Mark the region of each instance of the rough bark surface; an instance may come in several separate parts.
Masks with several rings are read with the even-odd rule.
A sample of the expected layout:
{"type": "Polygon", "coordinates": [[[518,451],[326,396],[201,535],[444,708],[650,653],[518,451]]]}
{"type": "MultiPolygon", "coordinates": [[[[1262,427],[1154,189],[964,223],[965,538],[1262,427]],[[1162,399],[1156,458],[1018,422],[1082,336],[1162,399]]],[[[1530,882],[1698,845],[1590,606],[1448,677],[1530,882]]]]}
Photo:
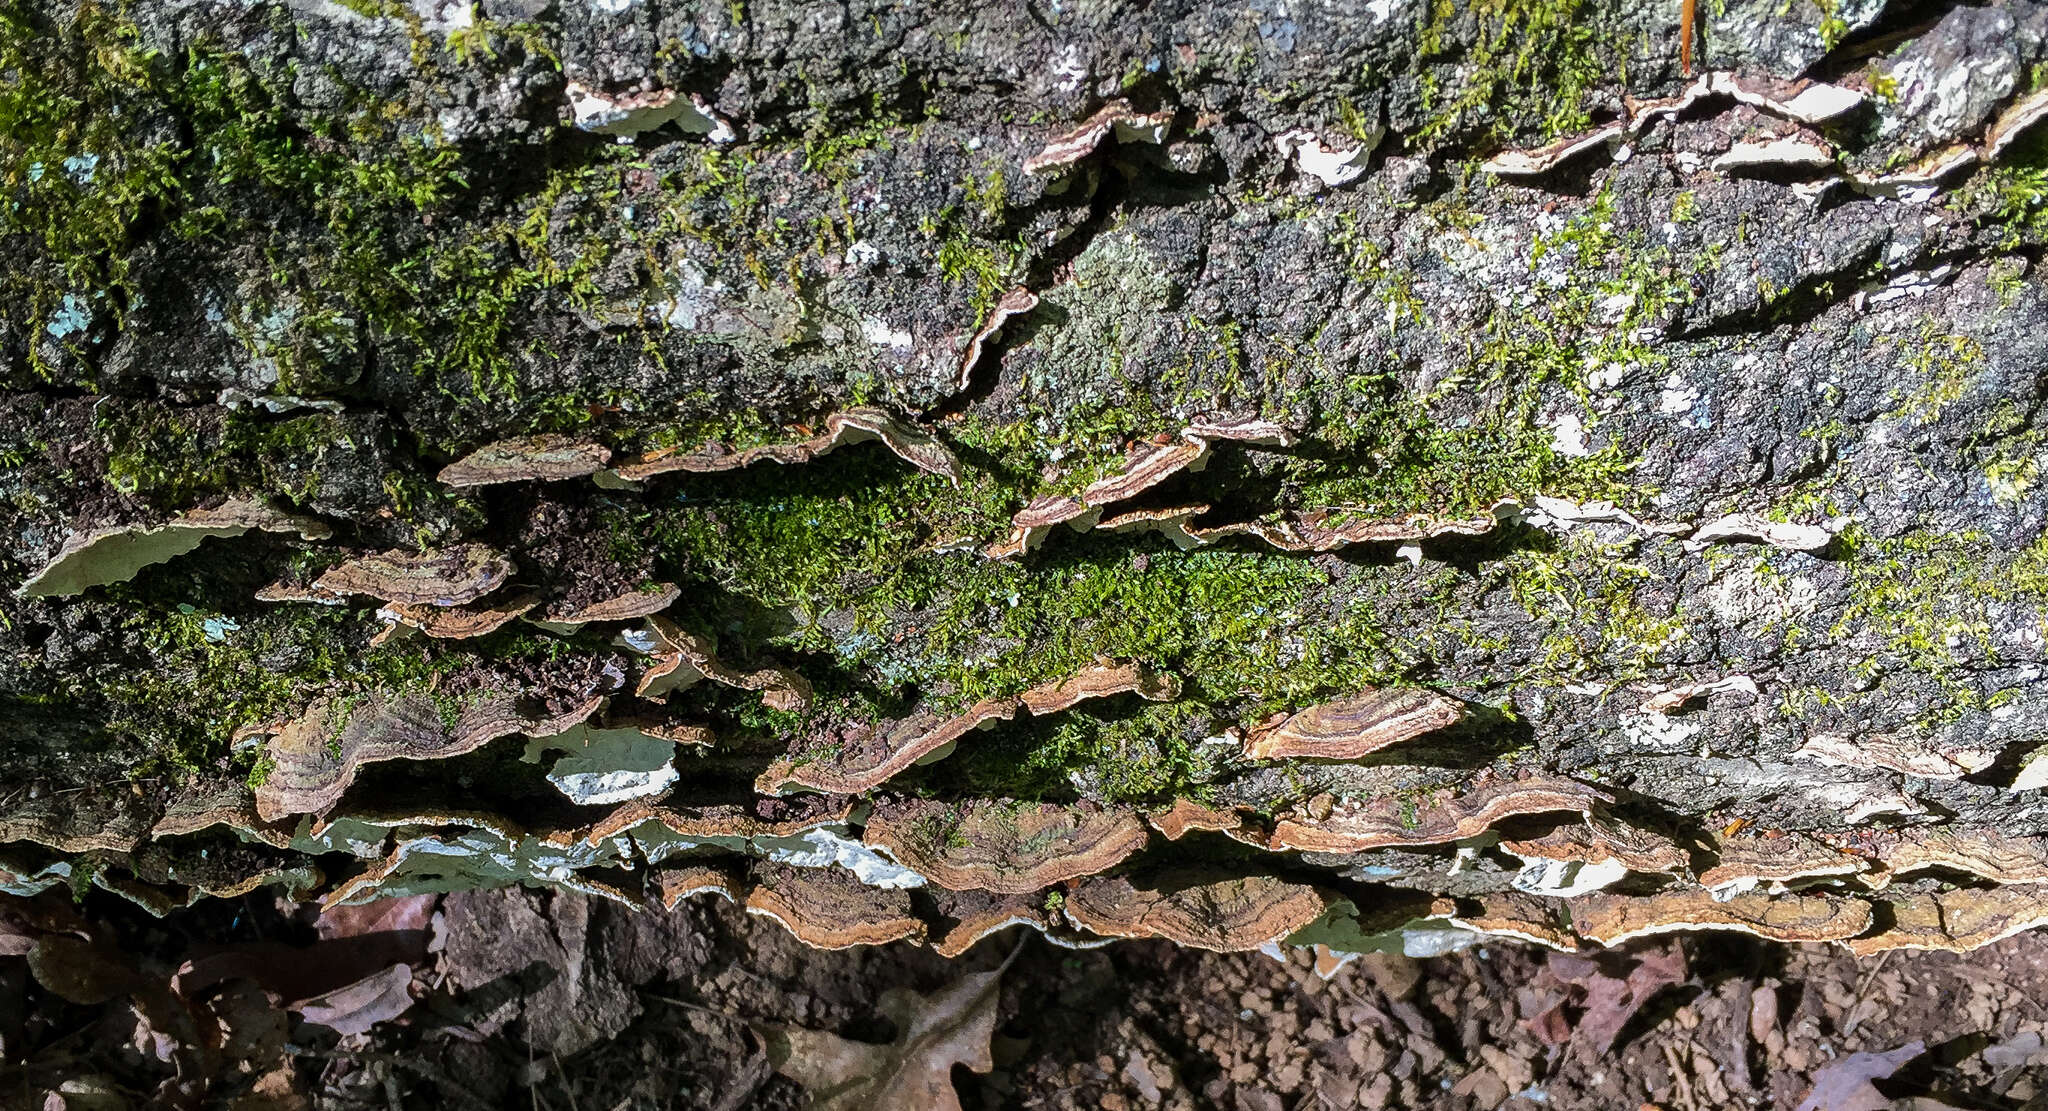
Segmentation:
{"type": "Polygon", "coordinates": [[[1463,4],[876,4],[325,0],[118,5],[0,2],[0,515],[0,689],[10,730],[0,774],[0,878],[11,892],[93,882],[161,908],[267,881],[337,899],[520,883],[651,898],[665,870],[709,865],[809,941],[923,936],[951,949],[971,923],[1026,923],[1077,944],[1097,926],[1211,948],[1440,946],[1491,931],[1571,947],[1693,927],[1885,947],[1973,947],[2048,918],[2044,652],[2048,181],[2048,5],[1726,2],[1683,29],[1663,7],[1574,0],[1463,4]],[[911,858],[946,876],[1026,872],[1058,883],[930,884],[911,858]],[[894,853],[862,840],[869,813],[900,815],[894,853]]]}

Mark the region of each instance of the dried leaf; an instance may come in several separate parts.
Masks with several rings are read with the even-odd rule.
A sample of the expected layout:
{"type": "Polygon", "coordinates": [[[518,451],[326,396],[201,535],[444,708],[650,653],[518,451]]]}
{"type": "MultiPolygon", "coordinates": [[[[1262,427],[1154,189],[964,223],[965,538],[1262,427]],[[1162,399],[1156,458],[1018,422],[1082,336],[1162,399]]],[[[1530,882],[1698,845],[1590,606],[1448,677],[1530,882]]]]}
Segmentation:
{"type": "Polygon", "coordinates": [[[130,956],[109,946],[68,935],[50,935],[42,938],[28,954],[29,969],[43,987],[62,998],[79,1005],[96,1005],[133,991],[143,981],[130,956]]]}
{"type": "Polygon", "coordinates": [[[1683,949],[1675,942],[1667,946],[1639,951],[1625,974],[1617,976],[1597,958],[1585,958],[1567,954],[1551,954],[1548,970],[1562,982],[1579,986],[1585,993],[1583,1011],[1575,1029],[1578,1039],[1595,1054],[1607,1054],[1634,1015],[1664,987],[1682,983],[1689,977],[1683,949]]]}
{"type": "Polygon", "coordinates": [[[960,1111],[961,1105],[951,1079],[952,1066],[959,1063],[980,1074],[993,1070],[990,1040],[995,1030],[1000,970],[970,974],[930,996],[895,988],[883,995],[880,1007],[900,1031],[896,1040],[885,1044],[858,1043],[826,1032],[792,1028],[771,1032],[770,1057],[778,1071],[807,1088],[818,1111],[960,1111]]]}
{"type": "Polygon", "coordinates": [[[1797,1111],[1885,1111],[1892,1106],[1892,1100],[1878,1092],[1871,1081],[1889,1078],[1902,1067],[1925,1052],[1925,1042],[1916,1040],[1889,1051],[1880,1053],[1856,1052],[1815,1071],[1813,1087],[1797,1111]]]}
{"type": "Polygon", "coordinates": [[[411,1007],[413,1000],[408,990],[412,977],[411,966],[398,964],[351,984],[319,996],[291,1004],[287,1009],[298,1012],[305,1022],[328,1027],[342,1034],[358,1034],[366,1032],[378,1023],[398,1017],[411,1007]]]}

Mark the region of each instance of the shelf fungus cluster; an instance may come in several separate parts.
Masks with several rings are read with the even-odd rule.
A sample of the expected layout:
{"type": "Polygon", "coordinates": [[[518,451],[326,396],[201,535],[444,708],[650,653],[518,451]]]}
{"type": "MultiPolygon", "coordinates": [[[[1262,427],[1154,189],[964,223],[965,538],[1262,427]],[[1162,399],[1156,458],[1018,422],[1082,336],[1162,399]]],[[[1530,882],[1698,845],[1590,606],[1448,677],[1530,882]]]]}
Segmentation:
{"type": "MultiPolygon", "coordinates": [[[[267,618],[302,620],[353,666],[301,673],[222,730],[251,774],[228,779],[229,760],[174,787],[0,792],[0,892],[94,885],[157,913],[266,885],[327,904],[513,884],[558,888],[657,912],[720,897],[820,948],[910,942],[951,956],[1020,925],[1064,947],[1148,939],[1216,951],[1307,952],[1326,975],[1363,952],[1436,953],[1491,937],[1575,950],[1677,931],[1721,931],[1877,953],[1900,948],[1966,950],[2048,922],[2048,833],[1942,818],[1892,785],[2023,793],[2048,775],[2025,763],[2008,789],[1980,782],[2017,754],[2004,737],[1823,725],[1776,735],[1771,793],[1810,775],[1905,803],[1798,822],[1686,818],[1632,781],[1523,735],[1538,726],[1485,704],[1489,690],[1415,667],[1379,686],[1318,680],[1312,696],[1277,704],[1180,660],[1101,656],[1081,666],[902,682],[878,676],[918,673],[904,635],[869,660],[815,651],[813,641],[763,636],[683,558],[618,565],[616,537],[453,531],[438,543],[393,548],[390,534],[241,497],[184,513],[47,533],[56,550],[17,591],[23,605],[53,607],[188,553],[217,538],[275,557],[227,586],[267,618]],[[1009,742],[1070,729],[1194,752],[1201,772],[1112,795],[1069,763],[1051,787],[1019,788],[1009,742]]],[[[987,557],[1018,559],[1064,529],[1162,533],[1184,549],[1241,537],[1272,552],[1307,554],[1493,533],[1509,544],[1598,527],[1718,575],[1748,559],[1693,559],[1708,544],[1762,544],[1758,565],[1817,566],[1840,530],[1737,512],[1698,523],[1646,523],[1612,504],[1529,496],[1462,515],[1358,516],[1337,507],[1217,523],[1180,480],[1227,451],[1286,451],[1295,434],[1263,419],[1207,419],[1134,443],[1117,469],[1028,502],[987,557]]],[[[578,521],[553,484],[591,480],[582,493],[623,498],[660,476],[803,464],[863,440],[958,485],[962,464],[936,435],[874,408],[853,408],[786,442],[735,446],[714,440],[617,457],[598,442],[551,435],[493,442],[447,465],[438,476],[468,513],[517,504],[578,521]]],[[[1559,687],[1558,704],[1616,696],[1622,735],[1639,717],[1698,730],[1762,703],[1781,678],[1761,662],[1754,672],[1559,687]]],[[[1848,109],[1825,87],[1762,89],[1714,78],[1700,91],[1819,120],[1848,109]]],[[[1111,137],[1168,124],[1121,108],[1065,138],[1045,158],[1081,160],[1111,137]]],[[[964,353],[963,386],[996,330],[1037,303],[1021,288],[1000,300],[964,353]]],[[[945,551],[987,580],[1026,579],[1039,569],[991,566],[945,551]]],[[[1731,782],[1763,762],[1728,759],[1718,765],[1731,782]]],[[[821,618],[880,643],[858,619],[821,618]]]]}

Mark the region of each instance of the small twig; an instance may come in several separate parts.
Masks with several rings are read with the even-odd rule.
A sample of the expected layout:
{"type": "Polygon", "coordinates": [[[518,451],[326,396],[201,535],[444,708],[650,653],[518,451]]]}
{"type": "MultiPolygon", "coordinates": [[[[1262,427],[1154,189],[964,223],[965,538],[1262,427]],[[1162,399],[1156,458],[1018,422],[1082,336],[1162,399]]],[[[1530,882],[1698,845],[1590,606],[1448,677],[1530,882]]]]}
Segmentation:
{"type": "Polygon", "coordinates": [[[1878,974],[1897,950],[1885,950],[1861,978],[1851,1004],[1847,1011],[1847,1020],[1840,1035],[1845,1039],[1853,1035],[1862,1020],[1857,1012],[1878,974]]]}
{"type": "Polygon", "coordinates": [[[561,1065],[558,1054],[551,1050],[550,1056],[566,1096],[569,1102],[571,1111],[580,1111],[572,1086],[561,1065]]]}
{"type": "Polygon", "coordinates": [[[1692,76],[1692,53],[1694,26],[1697,20],[1696,0],[1681,0],[1679,53],[1683,77],[1692,76]]]}

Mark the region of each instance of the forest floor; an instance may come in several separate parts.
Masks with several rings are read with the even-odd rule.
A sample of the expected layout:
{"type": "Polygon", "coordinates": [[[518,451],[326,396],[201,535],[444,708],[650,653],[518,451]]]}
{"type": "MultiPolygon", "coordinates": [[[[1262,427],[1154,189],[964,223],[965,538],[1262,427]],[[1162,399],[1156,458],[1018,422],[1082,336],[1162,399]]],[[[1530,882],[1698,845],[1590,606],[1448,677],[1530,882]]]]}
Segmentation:
{"type": "Polygon", "coordinates": [[[1211,954],[1149,941],[1070,951],[1018,930],[995,936],[954,962],[907,943],[823,953],[716,897],[638,912],[578,896],[514,890],[393,900],[324,915],[258,894],[153,919],[92,898],[0,902],[0,954],[0,999],[0,1107],[92,1109],[173,1105],[261,1108],[529,1107],[576,1111],[646,1108],[942,1107],[949,1086],[965,1108],[1105,1109],[1566,1108],[1678,1111],[1747,1107],[1808,1111],[2048,1107],[2048,933],[2025,933],[1969,955],[1901,952],[1862,961],[1828,946],[1779,946],[1715,935],[1660,939],[1587,958],[1495,942],[1428,959],[1368,954],[1322,979],[1307,955],[1211,954]]]}

